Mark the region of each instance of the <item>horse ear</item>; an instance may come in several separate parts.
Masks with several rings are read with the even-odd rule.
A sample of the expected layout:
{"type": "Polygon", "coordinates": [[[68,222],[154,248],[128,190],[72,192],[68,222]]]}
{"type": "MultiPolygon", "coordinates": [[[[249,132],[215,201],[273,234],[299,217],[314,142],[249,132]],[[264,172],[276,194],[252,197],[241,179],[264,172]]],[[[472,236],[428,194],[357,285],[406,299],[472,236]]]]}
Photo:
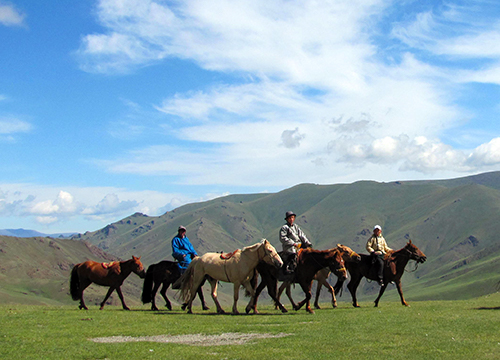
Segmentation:
{"type": "Polygon", "coordinates": [[[337,244],[337,248],[340,248],[342,245],[341,244],[337,244]]]}
{"type": "Polygon", "coordinates": [[[410,238],[409,240],[409,244],[412,244],[412,242],[410,238]]]}

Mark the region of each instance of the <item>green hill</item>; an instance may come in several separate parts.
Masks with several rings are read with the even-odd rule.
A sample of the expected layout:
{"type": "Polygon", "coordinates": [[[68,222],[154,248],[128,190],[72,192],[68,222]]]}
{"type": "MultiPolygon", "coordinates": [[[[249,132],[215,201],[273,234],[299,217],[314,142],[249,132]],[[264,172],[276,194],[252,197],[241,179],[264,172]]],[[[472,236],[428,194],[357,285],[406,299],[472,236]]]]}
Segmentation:
{"type": "MultiPolygon", "coordinates": [[[[45,304],[56,305],[73,303],[69,291],[69,280],[71,270],[75,264],[88,260],[107,262],[118,260],[118,258],[105,252],[101,249],[86,242],[70,240],[38,237],[34,238],[20,238],[4,236],[0,236],[0,292],[0,303],[5,304],[13,303],[24,304],[45,304]]],[[[141,289],[143,281],[134,275],[125,281],[123,291],[127,302],[140,304],[137,294],[141,289]]],[[[107,289],[93,284],[83,293],[88,304],[99,304],[105,296],[107,289]]],[[[110,303],[115,304],[120,304],[117,294],[113,296],[110,303]]]]}
{"type": "MultiPolygon", "coordinates": [[[[375,223],[383,226],[385,238],[393,249],[402,248],[409,238],[428,256],[428,261],[415,271],[404,275],[405,292],[421,299],[449,299],[475,297],[493,292],[500,254],[497,238],[500,230],[500,171],[457,179],[433,181],[401,181],[386,183],[363,181],[348,184],[326,185],[301,184],[277,193],[226,196],[209,201],[185,205],[158,217],[149,217],[138,213],[95,232],[88,232],[73,238],[87,241],[121,257],[141,254],[145,263],[149,264],[171,258],[170,241],[180,224],[187,226],[189,238],[199,253],[229,251],[254,243],[266,237],[279,249],[278,231],[282,224],[285,211],[292,210],[298,214],[297,221],[317,249],[325,249],[341,243],[349,246],[359,253],[366,253],[364,246],[375,223]]],[[[371,295],[377,288],[366,283],[360,293],[371,295]]]]}
{"type": "MultiPolygon", "coordinates": [[[[403,278],[403,289],[408,300],[462,299],[480,296],[496,291],[500,261],[500,244],[497,239],[500,227],[500,171],[456,179],[433,181],[401,181],[386,183],[363,181],[347,184],[325,185],[301,184],[277,193],[232,195],[204,202],[188,204],[158,217],[151,217],[137,213],[96,231],[73,236],[72,240],[45,238],[28,238],[0,237],[0,302],[37,303],[72,303],[68,293],[69,272],[73,264],[90,259],[101,261],[114,260],[110,254],[123,259],[139,256],[146,267],[165,259],[171,259],[171,240],[180,224],[186,226],[191,241],[200,254],[207,252],[230,252],[266,238],[280,250],[278,235],[286,210],[292,210],[298,214],[297,222],[307,234],[316,249],[326,249],[341,243],[349,246],[359,253],[366,253],[364,247],[374,225],[382,225],[386,239],[392,248],[399,249],[410,239],[427,255],[428,261],[415,269],[411,261],[403,278]]],[[[125,283],[125,294],[128,304],[139,304],[142,281],[133,274],[125,283]]],[[[361,299],[374,299],[379,286],[363,281],[358,293],[361,299]]],[[[85,293],[88,304],[99,303],[105,294],[105,289],[94,286],[85,293]]],[[[390,299],[398,296],[394,287],[390,286],[384,297],[390,299]]],[[[231,286],[224,286],[222,298],[230,299],[231,286]]],[[[349,300],[346,289],[341,300],[349,300]]]]}

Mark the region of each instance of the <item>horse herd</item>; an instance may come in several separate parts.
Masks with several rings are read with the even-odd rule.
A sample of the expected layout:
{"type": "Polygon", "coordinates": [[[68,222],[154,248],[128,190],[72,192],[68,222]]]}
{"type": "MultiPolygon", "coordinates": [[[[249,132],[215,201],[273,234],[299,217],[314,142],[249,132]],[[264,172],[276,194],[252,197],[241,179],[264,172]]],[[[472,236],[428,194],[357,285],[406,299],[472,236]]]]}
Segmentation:
{"type": "MultiPolygon", "coordinates": [[[[151,265],[146,272],[139,258],[134,256],[129,260],[106,264],[92,261],[87,261],[74,266],[71,273],[70,284],[70,292],[73,300],[80,301],[79,309],[88,309],[83,298],[83,292],[92,283],[110,288],[100,306],[101,310],[114,290],[116,290],[122,303],[123,309],[129,310],[124,301],[121,286],[126,278],[133,272],[144,279],[142,303],[152,303],[151,310],[158,310],[155,301],[156,292],[162,286],[160,293],[166,303],[166,307],[171,311],[172,307],[166,293],[170,285],[174,288],[180,289],[180,297],[184,302],[181,308],[192,314],[192,302],[198,293],[204,310],[208,309],[204,300],[202,287],[207,280],[211,286],[211,295],[219,314],[224,313],[217,297],[218,281],[234,283],[232,314],[238,314],[237,304],[239,296],[239,290],[242,285],[251,299],[245,309],[246,313],[253,312],[258,314],[257,305],[258,297],[265,287],[278,308],[283,312],[288,312],[280,301],[281,292],[285,290],[294,309],[298,310],[304,306],[307,312],[314,313],[310,306],[312,282],[317,279],[318,285],[314,306],[319,309],[318,298],[322,285],[326,286],[332,295],[332,305],[336,307],[335,293],[340,292],[349,272],[351,279],[347,286],[352,298],[353,307],[359,307],[356,296],[356,291],[362,278],[377,280],[377,275],[371,265],[372,260],[369,255],[359,255],[348,247],[340,244],[333,248],[325,250],[303,249],[299,251],[297,265],[293,278],[284,277],[280,269],[284,262],[269,241],[265,240],[229,254],[207,253],[193,260],[182,276],[176,262],[164,261],[151,265]],[[305,299],[297,304],[292,300],[290,288],[292,283],[298,283],[305,294],[305,299]],[[326,281],[331,271],[338,279],[334,288],[326,281]],[[283,282],[278,290],[278,281],[283,282]],[[260,274],[260,285],[256,276],[260,274]]],[[[385,258],[384,280],[374,304],[376,306],[390,282],[396,285],[402,304],[408,306],[404,298],[401,286],[401,278],[409,260],[414,260],[418,263],[426,262],[426,256],[410,240],[402,249],[388,253],[385,258]]]]}

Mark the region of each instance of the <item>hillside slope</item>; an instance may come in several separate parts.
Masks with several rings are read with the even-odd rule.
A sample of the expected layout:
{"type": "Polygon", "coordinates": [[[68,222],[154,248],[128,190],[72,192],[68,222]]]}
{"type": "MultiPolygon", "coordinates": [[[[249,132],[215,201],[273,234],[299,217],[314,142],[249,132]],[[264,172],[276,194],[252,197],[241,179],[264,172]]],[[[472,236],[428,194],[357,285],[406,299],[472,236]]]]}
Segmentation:
{"type": "MultiPolygon", "coordinates": [[[[366,253],[364,247],[374,225],[379,223],[384,229],[384,236],[393,249],[402,248],[410,238],[428,257],[428,262],[420,266],[417,271],[405,274],[404,281],[410,294],[430,299],[463,298],[483,295],[494,291],[492,284],[496,278],[495,270],[500,266],[497,236],[500,230],[500,171],[463,178],[447,180],[380,183],[371,181],[362,181],[350,184],[324,185],[302,184],[273,194],[231,195],[209,201],[186,205],[158,217],[150,217],[137,213],[97,231],[78,235],[74,239],[85,240],[121,257],[140,256],[148,264],[171,258],[170,242],[180,224],[187,226],[189,238],[200,254],[207,252],[231,251],[267,238],[280,250],[278,235],[285,211],[292,210],[298,214],[297,221],[317,249],[324,249],[342,243],[361,253],[366,253]],[[477,278],[477,273],[486,283],[481,287],[471,287],[468,281],[477,278]],[[439,286],[446,280],[447,286],[439,286]]],[[[366,283],[360,292],[370,294],[377,289],[366,283]]]]}
{"type": "MultiPolygon", "coordinates": [[[[76,304],[69,294],[69,281],[71,269],[76,264],[88,260],[107,262],[117,260],[118,258],[105,252],[101,249],[86,242],[70,240],[37,237],[33,238],[21,238],[0,236],[0,292],[0,303],[51,304],[76,304]]],[[[127,302],[139,304],[137,294],[143,284],[138,277],[132,275],[124,283],[123,290],[127,302]]],[[[91,305],[100,303],[106,294],[107,289],[96,285],[91,285],[84,293],[87,304],[91,305]]],[[[120,303],[117,295],[113,295],[110,303],[115,304],[120,303]]]]}

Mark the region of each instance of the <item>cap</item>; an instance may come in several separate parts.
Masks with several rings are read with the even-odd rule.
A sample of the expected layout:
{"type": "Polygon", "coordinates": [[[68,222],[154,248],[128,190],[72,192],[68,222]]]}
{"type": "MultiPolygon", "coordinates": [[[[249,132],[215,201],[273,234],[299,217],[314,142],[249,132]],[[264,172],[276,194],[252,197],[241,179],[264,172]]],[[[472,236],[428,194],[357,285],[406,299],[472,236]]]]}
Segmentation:
{"type": "Polygon", "coordinates": [[[296,215],[295,213],[291,211],[287,211],[285,215],[285,220],[287,219],[291,216],[296,216],[296,215]]]}
{"type": "Polygon", "coordinates": [[[181,225],[180,227],[179,225],[178,231],[182,231],[180,230],[186,231],[186,227],[185,227],[181,225]]]}
{"type": "Polygon", "coordinates": [[[374,232],[376,229],[382,230],[381,226],[379,225],[375,225],[373,229],[374,232]]]}

